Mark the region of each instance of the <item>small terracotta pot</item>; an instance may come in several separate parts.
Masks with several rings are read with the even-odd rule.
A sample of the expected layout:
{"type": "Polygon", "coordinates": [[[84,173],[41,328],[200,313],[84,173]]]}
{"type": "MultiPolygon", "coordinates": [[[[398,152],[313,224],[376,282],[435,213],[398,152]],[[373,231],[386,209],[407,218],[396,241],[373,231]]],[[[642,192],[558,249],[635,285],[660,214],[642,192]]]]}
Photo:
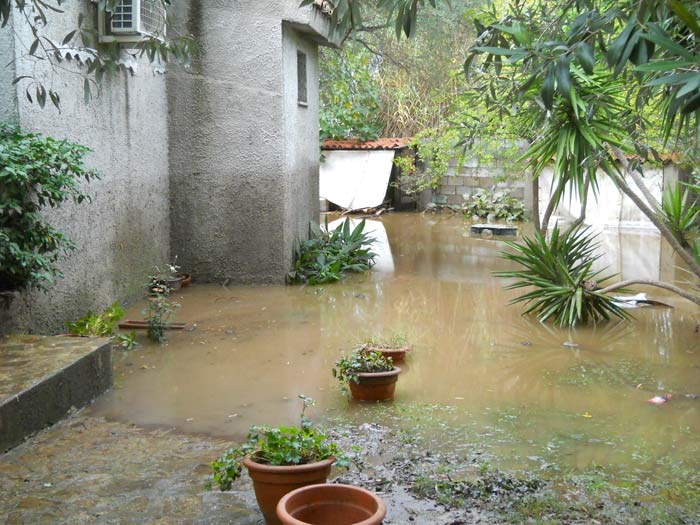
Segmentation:
{"type": "Polygon", "coordinates": [[[181,273],[183,274],[178,274],[178,276],[182,276],[181,287],[181,288],[185,288],[189,286],[192,280],[192,275],[187,273],[181,273]]]}
{"type": "Polygon", "coordinates": [[[396,385],[401,369],[396,367],[391,371],[387,372],[367,373],[360,373],[357,384],[355,381],[349,381],[349,386],[353,399],[360,401],[383,401],[393,399],[396,385]]]}
{"type": "Polygon", "coordinates": [[[382,354],[385,358],[391,357],[394,364],[404,361],[406,354],[410,349],[408,347],[396,348],[384,348],[369,346],[365,346],[364,351],[367,352],[378,352],[382,354]]]}
{"type": "Polygon", "coordinates": [[[336,484],[321,484],[303,487],[290,492],[279,501],[277,508],[277,514],[284,525],[380,525],[385,516],[387,511],[385,503],[377,496],[371,492],[362,488],[348,485],[336,484]]]}
{"type": "Polygon", "coordinates": [[[258,463],[250,458],[245,458],[243,462],[252,480],[257,501],[267,525],[277,525],[282,523],[277,517],[276,508],[279,500],[287,493],[304,486],[325,483],[335,458],[331,457],[324,460],[308,464],[288,466],[274,466],[258,463]]]}

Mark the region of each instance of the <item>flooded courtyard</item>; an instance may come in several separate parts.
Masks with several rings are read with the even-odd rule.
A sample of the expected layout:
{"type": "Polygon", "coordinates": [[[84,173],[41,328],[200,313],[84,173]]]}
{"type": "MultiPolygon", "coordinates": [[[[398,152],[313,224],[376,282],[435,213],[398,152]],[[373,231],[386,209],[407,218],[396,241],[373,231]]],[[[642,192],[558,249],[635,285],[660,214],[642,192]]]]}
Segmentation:
{"type": "MultiPolygon", "coordinates": [[[[271,286],[249,287],[194,286],[177,296],[182,305],[177,319],[188,323],[193,331],[171,332],[166,347],[146,344],[136,352],[120,354],[117,360],[118,387],[98,401],[91,412],[114,420],[228,438],[242,438],[251,425],[293,423],[298,411],[297,396],[300,392],[318,399],[314,416],[318,422],[339,417],[383,424],[405,406],[441,406],[450,426],[479,433],[505,425],[510,436],[484,435],[484,444],[495,447],[494,456],[506,465],[526,466],[556,452],[556,461],[571,467],[632,462],[640,445],[651,458],[696,458],[700,445],[700,353],[700,337],[693,305],[653,291],[653,297],[675,307],[634,309],[634,320],[568,330],[556,329],[521,315],[521,307],[506,305],[515,295],[503,289],[505,282],[491,274],[509,267],[497,254],[505,247],[501,241],[471,237],[463,218],[447,215],[393,214],[380,220],[389,242],[376,249],[382,254],[373,272],[352,277],[339,284],[313,287],[271,286]],[[368,337],[403,334],[414,347],[402,369],[393,410],[347,404],[330,372],[336,359],[368,337]],[[673,401],[659,407],[646,403],[650,397],[672,393],[673,401]]],[[[657,236],[642,232],[605,236],[607,262],[617,265],[625,277],[673,272],[673,260],[662,250],[657,236]],[[638,247],[636,261],[628,251],[618,258],[610,246],[622,243],[638,247]]],[[[460,448],[459,439],[442,443],[447,449],[460,448]]],[[[137,304],[127,315],[138,317],[141,306],[137,304]]]]}
{"type": "MultiPolygon", "coordinates": [[[[218,443],[242,440],[251,424],[296,424],[300,392],[317,399],[312,419],[340,433],[356,434],[355,443],[366,447],[375,428],[380,449],[368,455],[375,477],[356,478],[377,491],[376,478],[396,476],[399,460],[414,464],[403,483],[421,496],[441,479],[471,479],[492,471],[534,473],[553,485],[579,484],[579,476],[586,476],[585,492],[602,480],[617,487],[611,499],[631,497],[637,506],[660,497],[681,509],[637,522],[638,511],[615,510],[609,523],[697,523],[700,451],[700,340],[696,307],[673,296],[648,290],[653,298],[673,307],[633,309],[634,320],[561,330],[521,315],[521,306],[507,306],[515,294],[503,289],[505,282],[491,274],[511,267],[497,255],[506,247],[501,240],[470,236],[468,223],[458,214],[391,214],[369,225],[381,241],[377,266],[366,275],[355,275],[338,284],[319,286],[227,286],[196,284],[173,295],[182,305],[176,320],[188,324],[187,330],[168,332],[168,343],[161,347],[140,336],[141,346],[132,351],[115,351],[116,385],[81,416],[158,434],[218,443]],[[393,404],[364,405],[346,401],[330,372],[336,359],[366,339],[395,334],[405,336],[413,346],[402,369],[393,404]],[[659,407],[647,402],[648,398],[671,394],[673,399],[659,407]]],[[[625,278],[683,278],[671,254],[655,235],[642,231],[603,235],[604,261],[625,278]]],[[[482,517],[460,521],[428,519],[417,509],[410,521],[418,523],[477,523],[482,517]]],[[[217,447],[199,445],[196,467],[201,481],[207,451],[217,447]]],[[[253,523],[242,501],[234,505],[243,513],[238,523],[253,523]]],[[[143,303],[129,308],[126,318],[140,319],[143,303]]],[[[406,515],[391,515],[387,523],[408,523],[406,515]]],[[[449,509],[454,499],[431,496],[449,509]]],[[[591,523],[585,516],[566,523],[591,523]]],[[[564,523],[557,519],[540,523],[564,523]]]]}

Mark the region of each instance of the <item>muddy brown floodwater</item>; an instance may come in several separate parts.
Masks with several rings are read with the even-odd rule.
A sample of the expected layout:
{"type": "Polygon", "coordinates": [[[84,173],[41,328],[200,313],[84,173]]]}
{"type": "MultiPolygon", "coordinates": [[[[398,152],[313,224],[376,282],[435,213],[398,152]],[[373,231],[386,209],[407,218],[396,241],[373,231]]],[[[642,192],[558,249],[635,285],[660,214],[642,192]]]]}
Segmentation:
{"type": "MultiPolygon", "coordinates": [[[[88,413],[116,421],[234,439],[241,438],[252,424],[291,424],[297,418],[299,392],[318,400],[312,417],[321,422],[340,419],[389,425],[404,408],[418,418],[420,404],[443,408],[445,415],[420,429],[438,446],[459,450],[465,431],[490,444],[491,458],[506,467],[543,464],[553,459],[566,466],[584,468],[593,464],[629,464],[642,452],[649,461],[666,457],[697,462],[700,441],[700,367],[700,338],[694,305],[655,291],[652,296],[675,307],[635,309],[635,320],[567,330],[543,325],[521,315],[521,307],[506,305],[514,297],[491,272],[511,267],[497,255],[505,246],[502,241],[469,236],[468,225],[459,215],[391,214],[372,223],[381,256],[374,271],[326,286],[242,286],[194,285],[175,296],[182,305],[176,317],[195,330],[170,333],[166,346],[150,344],[141,336],[141,348],[117,355],[118,387],[100,399],[88,413]],[[330,373],[334,361],[365,338],[403,333],[414,346],[402,371],[393,408],[380,409],[346,403],[330,373]],[[660,407],[647,403],[647,398],[672,393],[674,400],[660,407]]],[[[683,277],[668,249],[655,234],[636,232],[621,234],[605,233],[602,251],[604,261],[624,277],[676,279],[683,277]]],[[[128,310],[127,318],[140,318],[141,303],[128,310]]]]}

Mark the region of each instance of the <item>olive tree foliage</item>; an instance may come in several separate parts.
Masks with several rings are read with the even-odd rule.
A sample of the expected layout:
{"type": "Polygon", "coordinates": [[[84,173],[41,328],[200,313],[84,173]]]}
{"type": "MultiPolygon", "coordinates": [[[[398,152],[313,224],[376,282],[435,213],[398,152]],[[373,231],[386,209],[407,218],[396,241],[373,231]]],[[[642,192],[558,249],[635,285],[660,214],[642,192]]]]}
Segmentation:
{"type": "MultiPolygon", "coordinates": [[[[535,176],[553,161],[554,191],[538,230],[545,233],[548,222],[566,187],[578,193],[584,203],[591,188],[595,193],[599,168],[647,216],[682,259],[696,279],[700,277],[700,244],[689,235],[700,226],[698,211],[680,188],[669,188],[661,202],[657,202],[644,184],[642,163],[660,159],[650,134],[649,114],[661,114],[661,133],[664,141],[689,142],[696,149],[700,119],[700,5],[674,1],[634,0],[622,2],[581,0],[564,2],[514,2],[500,19],[480,23],[480,39],[471,49],[465,64],[465,75],[480,75],[487,86],[483,93],[484,98],[511,106],[504,117],[535,122],[531,129],[541,129],[524,155],[535,176]]],[[[635,284],[646,284],[668,289],[700,305],[700,296],[667,283],[652,281],[624,281],[595,291],[600,294],[635,284]]],[[[584,221],[585,205],[582,215],[573,227],[584,221]]]]}
{"type": "MultiPolygon", "coordinates": [[[[690,152],[689,159],[697,158],[700,123],[700,3],[671,0],[566,0],[554,2],[543,0],[513,0],[503,9],[489,13],[475,21],[478,40],[465,51],[464,74],[494,118],[514,122],[516,129],[525,131],[531,145],[522,158],[536,176],[551,164],[554,171],[553,196],[538,227],[537,249],[560,261],[557,279],[532,271],[521,272],[526,285],[541,289],[532,298],[571,296],[564,325],[585,321],[583,313],[589,304],[604,294],[636,284],[659,286],[700,305],[700,294],[665,282],[633,280],[602,287],[592,278],[592,265],[582,274],[567,262],[567,255],[555,253],[551,240],[546,240],[547,225],[565,189],[579,194],[584,205],[582,214],[564,235],[588,243],[588,236],[575,233],[585,218],[585,204],[590,192],[596,195],[599,173],[605,174],[646,215],[687,266],[696,283],[700,276],[700,244],[696,237],[700,213],[684,187],[669,187],[659,203],[644,185],[644,163],[659,161],[658,134],[663,145],[690,152]]],[[[398,36],[414,34],[422,9],[434,4],[417,0],[380,0],[398,36]]],[[[361,3],[356,0],[337,0],[335,20],[338,30],[349,31],[362,17],[361,3]]],[[[541,319],[555,314],[557,298],[537,312],[541,319]]],[[[533,263],[525,245],[519,254],[533,263]]]]}
{"type": "MultiPolygon", "coordinates": [[[[150,62],[176,60],[182,63],[188,62],[193,43],[190,36],[169,36],[166,41],[158,35],[150,36],[133,45],[132,49],[125,51],[119,43],[100,43],[94,21],[85,19],[83,14],[79,15],[71,30],[57,39],[51,35],[50,26],[55,16],[66,16],[63,7],[69,3],[65,0],[0,0],[0,30],[9,30],[13,25],[16,32],[20,23],[28,27],[32,39],[21,43],[23,50],[21,59],[35,61],[35,65],[48,64],[52,74],[47,78],[34,73],[15,77],[14,83],[20,83],[24,88],[26,98],[31,103],[36,103],[43,108],[50,101],[59,111],[61,106],[61,96],[54,84],[54,76],[60,72],[68,72],[78,76],[82,86],[86,104],[99,90],[104,78],[123,69],[122,52],[128,52],[135,58],[146,57],[150,62]],[[86,67],[83,71],[65,67],[66,55],[80,56],[86,67]]],[[[100,9],[112,10],[121,0],[100,0],[97,4],[100,9]]],[[[157,0],[167,9],[171,4],[171,0],[157,0]]]]}

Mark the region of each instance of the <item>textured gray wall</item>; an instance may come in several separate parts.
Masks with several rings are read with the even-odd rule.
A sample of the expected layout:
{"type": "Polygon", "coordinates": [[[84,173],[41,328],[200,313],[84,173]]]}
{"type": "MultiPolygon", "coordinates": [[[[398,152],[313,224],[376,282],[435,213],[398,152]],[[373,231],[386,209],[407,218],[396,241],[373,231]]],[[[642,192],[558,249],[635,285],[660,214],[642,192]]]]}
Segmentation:
{"type": "Polygon", "coordinates": [[[318,62],[317,44],[299,35],[296,30],[310,30],[325,22],[310,8],[299,10],[297,0],[281,0],[277,2],[208,2],[194,0],[178,12],[180,28],[198,36],[200,50],[189,69],[173,68],[168,77],[170,115],[171,203],[171,246],[181,262],[201,280],[249,282],[281,282],[291,266],[294,242],[307,235],[309,221],[316,218],[318,210],[318,62]],[[296,51],[298,47],[308,54],[309,107],[297,107],[296,88],[296,51]],[[283,19],[288,24],[283,33],[283,19]]]}
{"type": "Polygon", "coordinates": [[[294,249],[300,239],[307,239],[310,221],[317,221],[320,212],[319,199],[319,90],[318,81],[319,77],[318,46],[286,24],[283,30],[284,113],[285,133],[284,149],[285,153],[285,181],[286,191],[285,208],[286,224],[283,251],[285,268],[289,269],[294,263],[294,249]],[[297,95],[297,51],[305,53],[307,58],[307,106],[299,105],[297,95]]]}
{"type": "Polygon", "coordinates": [[[16,64],[11,60],[15,55],[14,36],[12,18],[5,28],[0,28],[0,60],[2,60],[0,67],[4,66],[4,69],[0,69],[0,122],[9,122],[16,123],[18,117],[17,110],[17,92],[12,83],[16,75],[16,64]]]}
{"type": "MultiPolygon", "coordinates": [[[[194,35],[199,47],[189,68],[172,66],[167,79],[142,62],[135,73],[121,73],[105,81],[101,96],[85,107],[80,75],[39,69],[62,92],[62,115],[52,108],[41,109],[26,102],[21,84],[0,96],[0,115],[18,113],[21,128],[79,142],[95,149],[88,162],[103,174],[103,179],[87,186],[94,203],[65,207],[48,215],[57,227],[74,238],[80,249],[62,266],[66,276],[46,294],[30,292],[14,300],[9,310],[0,308],[0,332],[13,330],[41,332],[60,330],[65,321],[82,315],[87,309],[101,310],[115,300],[128,301],[142,296],[144,280],[152,267],[178,255],[179,264],[201,281],[281,282],[292,265],[294,244],[308,234],[308,223],[318,217],[318,42],[329,43],[318,35],[328,33],[328,19],[311,7],[299,9],[297,0],[281,0],[260,3],[249,0],[196,0],[175,3],[174,13],[177,31],[194,35]],[[308,107],[297,105],[296,49],[307,53],[308,107]]],[[[87,14],[86,20],[95,20],[95,4],[83,0],[65,4],[66,14],[52,17],[51,28],[59,38],[75,26],[80,9],[87,14]]],[[[26,48],[32,42],[26,28],[20,27],[15,41],[0,29],[0,59],[8,64],[16,49],[26,48]]],[[[16,71],[3,71],[2,82],[29,71],[35,63],[19,59],[16,71]]],[[[81,66],[74,61],[62,65],[80,72],[81,66]]]]}
{"type": "MultiPolygon", "coordinates": [[[[27,293],[13,301],[9,317],[5,311],[5,326],[0,319],[0,330],[32,331],[42,333],[60,330],[65,321],[82,315],[89,309],[103,309],[115,300],[126,301],[142,297],[144,282],[153,265],[165,262],[169,257],[168,133],[165,77],[154,73],[150,65],[140,64],[136,74],[122,72],[105,81],[100,95],[86,106],[83,101],[82,78],[71,71],[81,72],[84,67],[74,61],[61,64],[69,70],[52,72],[40,63],[35,71],[55,86],[62,98],[61,114],[53,106],[42,109],[26,100],[22,83],[17,86],[20,96],[14,98],[19,117],[22,129],[76,141],[94,149],[86,162],[101,173],[103,178],[85,186],[94,202],[75,206],[70,204],[46,214],[58,229],[67,233],[79,247],[61,267],[65,275],[46,293],[27,293]]],[[[53,17],[51,23],[52,34],[60,38],[75,26],[80,9],[88,15],[85,20],[93,20],[95,7],[88,0],[64,3],[65,14],[53,17]]],[[[31,37],[25,25],[17,23],[15,49],[22,49],[22,42],[31,44],[31,37]]],[[[23,75],[33,70],[35,62],[18,57],[16,75],[23,75]]],[[[12,45],[0,40],[0,60],[3,66],[9,62],[12,45]]],[[[0,101],[3,115],[13,101],[3,97],[0,101]]],[[[2,70],[2,79],[15,75],[2,70]]],[[[5,27],[0,32],[5,38],[8,32],[5,27]]]]}

